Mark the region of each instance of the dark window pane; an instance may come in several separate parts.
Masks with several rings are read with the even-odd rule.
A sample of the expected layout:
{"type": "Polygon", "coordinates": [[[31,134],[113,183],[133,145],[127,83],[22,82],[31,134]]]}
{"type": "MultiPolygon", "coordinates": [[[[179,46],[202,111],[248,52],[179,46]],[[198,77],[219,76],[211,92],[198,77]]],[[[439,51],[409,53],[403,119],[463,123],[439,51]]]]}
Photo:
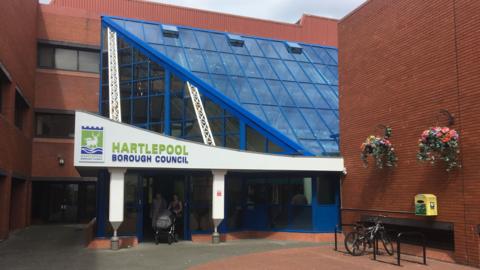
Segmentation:
{"type": "Polygon", "coordinates": [[[119,65],[131,64],[132,62],[132,49],[130,48],[125,48],[127,49],[122,49],[118,50],[119,61],[119,65]]]}
{"type": "Polygon", "coordinates": [[[165,85],[163,80],[161,79],[157,79],[155,80],[151,80],[150,90],[150,94],[153,95],[163,94],[165,89],[165,85]]]}
{"type": "Polygon", "coordinates": [[[17,91],[16,90],[15,97],[15,103],[14,120],[15,124],[19,129],[23,129],[24,125],[24,123],[28,109],[28,105],[27,103],[21,94],[17,91]]]}
{"type": "Polygon", "coordinates": [[[284,152],[284,149],[276,144],[269,140],[268,143],[268,152],[271,153],[280,153],[284,152]]]}
{"type": "Polygon", "coordinates": [[[229,148],[238,149],[240,148],[240,139],[238,135],[226,135],[226,142],[225,146],[229,148]]]}
{"type": "Polygon", "coordinates": [[[83,51],[79,51],[79,70],[81,71],[98,73],[99,69],[99,53],[97,52],[83,51]]]}
{"type": "Polygon", "coordinates": [[[137,80],[147,78],[149,73],[148,72],[148,63],[144,63],[135,64],[134,67],[134,80],[137,80]]]}
{"type": "Polygon", "coordinates": [[[339,180],[332,176],[325,176],[323,177],[319,177],[317,181],[317,197],[318,203],[323,205],[326,204],[335,204],[336,185],[336,181],[338,181],[339,180]]]}
{"type": "Polygon", "coordinates": [[[170,86],[170,92],[171,90],[172,94],[183,93],[184,86],[184,82],[177,77],[173,75],[171,75],[170,86]]]}
{"type": "Polygon", "coordinates": [[[172,121],[179,120],[183,120],[184,110],[184,105],[183,98],[178,96],[171,96],[171,100],[170,107],[171,108],[170,113],[170,117],[172,121]]]}
{"type": "Polygon", "coordinates": [[[39,45],[38,50],[38,65],[39,67],[48,68],[54,68],[54,48],[49,46],[43,45],[39,45]]]}
{"type": "Polygon", "coordinates": [[[195,120],[186,121],[185,124],[184,138],[185,137],[200,137],[202,136],[201,133],[198,123],[198,122],[195,118],[195,120]]]}
{"type": "Polygon", "coordinates": [[[151,124],[150,125],[150,130],[151,130],[158,133],[163,133],[164,131],[164,124],[162,123],[153,123],[151,124]]]}
{"type": "Polygon", "coordinates": [[[146,123],[147,121],[147,109],[148,111],[147,104],[147,98],[139,98],[135,99],[132,99],[133,105],[133,123],[137,124],[140,123],[146,123]]]}
{"type": "Polygon", "coordinates": [[[150,122],[159,122],[163,121],[164,115],[164,97],[162,96],[151,96],[150,99],[151,104],[150,111],[151,115],[150,116],[150,122]]]}
{"type": "Polygon", "coordinates": [[[142,96],[146,96],[148,92],[148,81],[146,80],[142,81],[138,81],[134,83],[133,96],[142,97],[142,96]]]}
{"type": "MultiPolygon", "coordinates": [[[[204,104],[205,111],[208,117],[219,117],[223,116],[223,109],[219,106],[213,102],[209,100],[204,100],[203,106],[204,104]]],[[[190,98],[188,101],[191,102],[190,98]]]]}
{"type": "Polygon", "coordinates": [[[225,120],[226,124],[225,129],[225,133],[238,133],[239,131],[239,123],[237,118],[231,117],[226,117],[225,120]]]}
{"type": "Polygon", "coordinates": [[[77,59],[78,61],[78,51],[76,50],[66,49],[60,48],[56,48],[55,51],[55,68],[59,69],[72,70],[77,70],[78,64],[77,59]]]}
{"type": "MultiPolygon", "coordinates": [[[[121,99],[130,98],[131,96],[131,84],[129,83],[124,83],[120,85],[120,89],[121,99]]],[[[107,91],[106,95],[107,99],[109,95],[108,90],[109,92],[108,85],[105,90],[107,91]]]]}
{"type": "MultiPolygon", "coordinates": [[[[122,122],[125,123],[130,124],[131,122],[131,99],[123,99],[125,100],[121,100],[121,106],[122,122]]],[[[109,109],[107,108],[106,108],[107,110],[109,109]]]]}
{"type": "Polygon", "coordinates": [[[73,114],[57,114],[37,113],[36,118],[35,135],[39,137],[65,138],[74,138],[74,130],[75,118],[73,114]]]}
{"type": "Polygon", "coordinates": [[[266,138],[251,127],[247,126],[246,132],[247,134],[247,150],[252,151],[261,152],[265,152],[266,148],[266,138]]]}
{"type": "Polygon", "coordinates": [[[150,62],[150,77],[156,77],[161,78],[163,79],[165,75],[165,72],[163,67],[158,64],[154,62],[150,62]]]}
{"type": "MultiPolygon", "coordinates": [[[[125,82],[123,81],[128,81],[132,80],[132,66],[128,65],[126,66],[121,66],[119,69],[119,77],[120,81],[125,82]]],[[[108,78],[103,82],[107,83],[108,78]]]]}

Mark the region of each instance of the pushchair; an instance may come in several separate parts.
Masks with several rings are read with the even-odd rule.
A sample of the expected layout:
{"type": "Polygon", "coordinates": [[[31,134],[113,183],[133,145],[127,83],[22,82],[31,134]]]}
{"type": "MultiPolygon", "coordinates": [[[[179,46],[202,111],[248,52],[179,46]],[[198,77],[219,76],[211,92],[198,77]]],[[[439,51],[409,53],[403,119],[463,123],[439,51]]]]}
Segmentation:
{"type": "Polygon", "coordinates": [[[175,227],[176,217],[174,213],[173,213],[169,210],[164,210],[159,214],[157,219],[155,223],[154,234],[155,242],[158,246],[160,239],[161,236],[167,236],[167,240],[169,245],[173,243],[174,242],[178,242],[178,238],[175,231],[175,227]]]}

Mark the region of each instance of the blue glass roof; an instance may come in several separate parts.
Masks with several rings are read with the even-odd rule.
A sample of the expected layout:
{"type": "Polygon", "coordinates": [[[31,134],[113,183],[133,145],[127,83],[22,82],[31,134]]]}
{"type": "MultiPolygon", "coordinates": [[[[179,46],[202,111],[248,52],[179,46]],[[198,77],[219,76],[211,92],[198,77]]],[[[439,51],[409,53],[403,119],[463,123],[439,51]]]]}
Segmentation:
{"type": "MultiPolygon", "coordinates": [[[[339,150],[338,143],[338,81],[337,48],[300,43],[296,43],[301,47],[300,53],[294,53],[289,49],[287,42],[262,38],[177,26],[178,34],[171,34],[173,27],[156,23],[114,17],[105,17],[103,21],[128,38],[133,36],[136,41],[142,43],[143,47],[167,58],[187,70],[190,76],[194,76],[204,82],[206,86],[223,94],[227,98],[258,118],[257,122],[264,122],[309,152],[318,155],[338,154],[339,150]]],[[[200,85],[199,89],[201,93],[204,87],[200,85]]]]}

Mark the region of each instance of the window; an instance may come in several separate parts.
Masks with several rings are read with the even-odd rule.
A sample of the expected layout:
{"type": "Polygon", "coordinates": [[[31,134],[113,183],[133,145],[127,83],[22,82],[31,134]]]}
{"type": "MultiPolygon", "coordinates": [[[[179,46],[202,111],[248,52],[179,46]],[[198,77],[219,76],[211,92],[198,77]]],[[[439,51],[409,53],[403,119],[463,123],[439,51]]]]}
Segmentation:
{"type": "Polygon", "coordinates": [[[10,82],[6,74],[0,69],[0,113],[4,112],[3,111],[3,96],[5,91],[7,90],[10,83],[10,82]]]}
{"type": "Polygon", "coordinates": [[[37,137],[60,138],[74,138],[74,124],[75,122],[73,114],[49,113],[36,113],[35,136],[37,137]]]}
{"type": "Polygon", "coordinates": [[[26,114],[28,110],[29,105],[28,104],[24,98],[20,93],[18,89],[17,89],[15,97],[15,116],[14,120],[15,124],[19,129],[23,129],[26,117],[26,114]]]}
{"type": "Polygon", "coordinates": [[[317,185],[317,197],[318,203],[322,205],[329,204],[335,204],[336,197],[335,199],[336,194],[338,178],[333,175],[326,175],[318,178],[317,185]]]}
{"type": "Polygon", "coordinates": [[[62,46],[46,44],[38,44],[38,67],[43,68],[58,69],[86,72],[99,73],[99,52],[96,50],[62,46]]]}

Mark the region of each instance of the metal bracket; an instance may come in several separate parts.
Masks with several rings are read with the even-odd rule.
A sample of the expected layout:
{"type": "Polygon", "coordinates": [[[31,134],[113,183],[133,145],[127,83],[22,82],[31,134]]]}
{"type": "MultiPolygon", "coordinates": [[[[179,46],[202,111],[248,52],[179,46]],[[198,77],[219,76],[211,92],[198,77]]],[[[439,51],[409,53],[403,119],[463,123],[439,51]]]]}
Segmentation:
{"type": "Polygon", "coordinates": [[[109,113],[110,119],[115,120],[113,121],[121,122],[121,109],[119,79],[118,57],[117,44],[117,34],[109,28],[107,28],[108,50],[108,66],[109,88],[109,113]]]}
{"type": "Polygon", "coordinates": [[[199,94],[198,89],[187,81],[187,85],[195,112],[200,129],[203,138],[204,144],[215,146],[215,144],[206,113],[204,109],[202,101],[199,94]]]}

